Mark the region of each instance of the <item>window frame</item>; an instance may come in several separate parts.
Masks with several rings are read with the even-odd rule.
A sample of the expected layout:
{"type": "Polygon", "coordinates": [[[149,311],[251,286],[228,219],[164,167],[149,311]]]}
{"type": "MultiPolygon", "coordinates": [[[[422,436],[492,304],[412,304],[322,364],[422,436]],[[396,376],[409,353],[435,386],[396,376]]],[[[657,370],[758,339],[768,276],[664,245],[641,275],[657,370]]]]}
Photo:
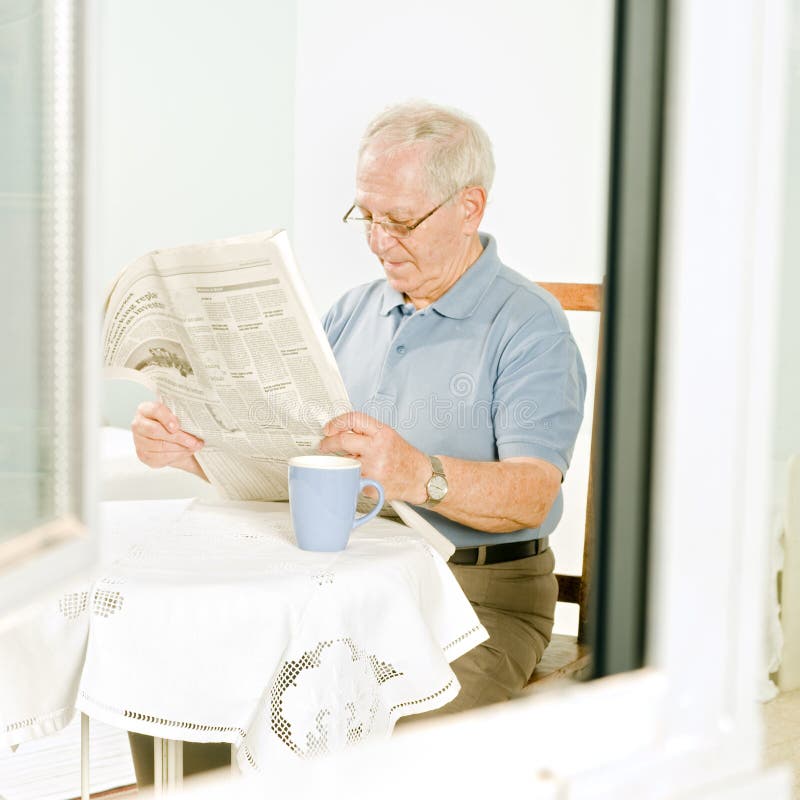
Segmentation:
{"type": "Polygon", "coordinates": [[[42,101],[43,146],[43,194],[49,201],[42,221],[41,240],[43,279],[49,288],[42,326],[43,354],[40,369],[48,412],[53,423],[52,442],[48,442],[52,456],[52,516],[0,543],[0,616],[37,599],[89,567],[95,559],[97,547],[95,534],[97,409],[99,389],[99,309],[93,296],[90,264],[85,257],[86,224],[85,203],[86,170],[84,133],[88,112],[84,91],[85,47],[84,5],[76,0],[47,0],[42,5],[43,24],[42,49],[44,75],[42,101]]]}
{"type": "Polygon", "coordinates": [[[757,692],[767,666],[762,656],[769,535],[769,486],[775,316],[781,220],[789,16],[788,3],[674,0],[667,5],[667,82],[659,241],[658,325],[655,357],[650,522],[644,666],[476,714],[472,725],[448,725],[453,751],[463,754],[479,739],[482,763],[524,764],[532,795],[559,797],[670,797],[684,792],[698,798],[791,797],[791,777],[788,768],[763,769],[763,726],[757,692]]]}

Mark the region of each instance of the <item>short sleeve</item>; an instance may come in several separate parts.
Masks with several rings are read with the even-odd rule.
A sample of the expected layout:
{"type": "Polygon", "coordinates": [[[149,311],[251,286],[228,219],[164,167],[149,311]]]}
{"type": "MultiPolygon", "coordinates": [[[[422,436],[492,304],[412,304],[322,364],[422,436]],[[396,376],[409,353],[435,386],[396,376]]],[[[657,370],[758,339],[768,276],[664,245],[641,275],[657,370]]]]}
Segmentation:
{"type": "Polygon", "coordinates": [[[569,466],[575,442],[583,417],[586,388],[586,375],[580,352],[570,332],[561,330],[545,333],[533,330],[533,321],[517,331],[503,352],[498,368],[493,401],[493,422],[499,459],[522,456],[539,458],[553,464],[565,475],[569,466]]]}

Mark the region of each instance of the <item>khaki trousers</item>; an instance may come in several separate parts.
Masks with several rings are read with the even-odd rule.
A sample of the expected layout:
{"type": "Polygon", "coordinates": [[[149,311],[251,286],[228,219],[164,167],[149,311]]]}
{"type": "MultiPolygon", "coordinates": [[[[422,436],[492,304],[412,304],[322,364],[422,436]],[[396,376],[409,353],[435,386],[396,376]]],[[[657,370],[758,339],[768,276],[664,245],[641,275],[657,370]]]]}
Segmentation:
{"type": "MultiPolygon", "coordinates": [[[[423,714],[400,718],[402,722],[461,711],[509,699],[526,685],[551,638],[558,587],[554,573],[554,556],[549,548],[540,554],[516,561],[477,566],[449,565],[453,573],[489,635],[489,639],[454,661],[451,666],[461,685],[461,690],[455,699],[440,709],[423,714]]],[[[185,742],[184,747],[184,775],[220,767],[230,763],[230,744],[204,744],[185,742]]],[[[153,737],[130,733],[129,736],[138,786],[153,784],[153,737]]]]}
{"type": "Polygon", "coordinates": [[[537,555],[515,561],[479,566],[449,565],[490,638],[451,663],[462,689],[454,700],[437,710],[400,719],[399,723],[462,711],[509,699],[527,684],[551,639],[558,586],[554,573],[555,560],[551,549],[537,555]]]}

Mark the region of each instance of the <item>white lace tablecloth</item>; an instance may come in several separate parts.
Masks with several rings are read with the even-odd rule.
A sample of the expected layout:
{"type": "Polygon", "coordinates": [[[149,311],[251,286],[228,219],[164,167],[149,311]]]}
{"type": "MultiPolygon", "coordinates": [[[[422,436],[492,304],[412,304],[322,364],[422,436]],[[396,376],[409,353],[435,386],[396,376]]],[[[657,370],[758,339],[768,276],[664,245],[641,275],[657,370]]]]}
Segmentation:
{"type": "Polygon", "coordinates": [[[443,559],[425,540],[399,523],[379,518],[355,531],[345,552],[309,553],[296,548],[286,505],[263,503],[204,504],[195,500],[104,503],[104,565],[85,583],[0,626],[0,740],[10,745],[60,729],[78,709],[113,726],[171,739],[230,742],[237,746],[241,769],[260,769],[280,758],[294,758],[334,752],[361,741],[388,736],[399,717],[438,708],[454,698],[460,687],[448,663],[488,637],[443,559]]]}

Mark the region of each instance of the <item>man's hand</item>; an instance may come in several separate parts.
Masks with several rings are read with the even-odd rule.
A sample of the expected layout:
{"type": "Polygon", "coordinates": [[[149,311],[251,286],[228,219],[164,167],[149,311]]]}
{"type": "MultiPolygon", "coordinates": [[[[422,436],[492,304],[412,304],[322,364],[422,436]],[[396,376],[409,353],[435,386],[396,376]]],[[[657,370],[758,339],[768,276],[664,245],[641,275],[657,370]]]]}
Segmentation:
{"type": "Polygon", "coordinates": [[[131,426],[136,452],[139,459],[149,467],[158,468],[169,466],[180,468],[206,478],[194,455],[205,444],[202,440],[180,429],[178,419],[163,403],[146,401],[140,404],[131,426]]]}
{"type": "Polygon", "coordinates": [[[425,454],[408,443],[392,428],[365,414],[350,412],[334,418],[326,424],[323,430],[324,437],[319,448],[321,453],[342,454],[358,459],[362,464],[362,476],[378,481],[384,488],[386,500],[403,500],[420,505],[427,499],[426,484],[432,473],[430,461],[425,454]]]}

